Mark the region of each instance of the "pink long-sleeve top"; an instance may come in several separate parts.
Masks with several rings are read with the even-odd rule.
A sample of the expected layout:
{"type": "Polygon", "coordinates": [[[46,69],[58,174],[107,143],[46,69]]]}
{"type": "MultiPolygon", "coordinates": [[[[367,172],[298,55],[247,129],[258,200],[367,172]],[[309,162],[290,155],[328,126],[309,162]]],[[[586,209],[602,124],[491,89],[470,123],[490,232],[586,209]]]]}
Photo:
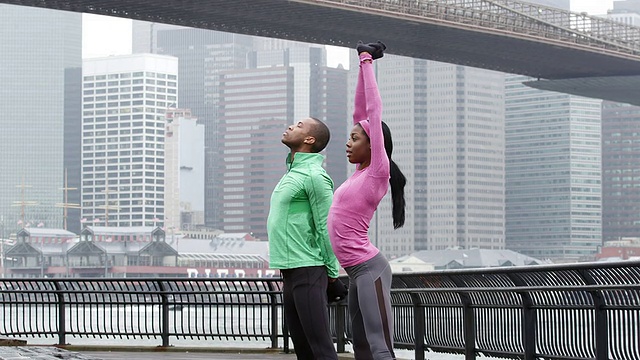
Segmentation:
{"type": "Polygon", "coordinates": [[[360,123],[370,139],[371,151],[371,161],[369,166],[361,170],[358,163],[355,173],[349,178],[335,191],[327,222],[330,238],[334,252],[342,267],[347,267],[360,264],[374,257],[380,252],[371,242],[368,236],[368,231],[371,220],[378,205],[388,190],[390,174],[390,163],[385,151],[381,120],[382,108],[382,103],[375,77],[372,63],[370,54],[361,54],[360,59],[360,67],[355,97],[355,108],[353,116],[354,125],[360,123]]]}

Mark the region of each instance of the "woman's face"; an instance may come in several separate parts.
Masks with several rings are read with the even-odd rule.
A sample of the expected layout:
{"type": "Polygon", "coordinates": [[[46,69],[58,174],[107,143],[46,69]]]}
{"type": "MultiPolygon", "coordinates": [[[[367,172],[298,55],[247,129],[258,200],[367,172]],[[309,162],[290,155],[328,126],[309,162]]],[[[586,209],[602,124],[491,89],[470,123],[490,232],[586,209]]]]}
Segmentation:
{"type": "Polygon", "coordinates": [[[346,145],[346,151],[349,162],[355,164],[363,164],[364,166],[368,166],[371,156],[370,142],[368,137],[361,126],[358,124],[353,127],[346,145]]]}

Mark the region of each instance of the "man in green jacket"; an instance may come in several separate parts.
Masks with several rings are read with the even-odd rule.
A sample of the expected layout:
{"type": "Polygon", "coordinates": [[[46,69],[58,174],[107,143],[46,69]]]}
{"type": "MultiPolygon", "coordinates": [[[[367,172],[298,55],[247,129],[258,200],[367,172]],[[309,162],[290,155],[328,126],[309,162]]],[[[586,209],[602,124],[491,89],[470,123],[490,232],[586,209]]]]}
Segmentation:
{"type": "Polygon", "coordinates": [[[281,142],[290,148],[290,153],[287,158],[287,171],[276,186],[271,197],[270,210],[267,222],[271,268],[280,269],[283,279],[283,295],[284,313],[298,360],[318,360],[327,359],[336,360],[337,356],[330,333],[327,305],[327,287],[329,281],[334,281],[338,276],[339,267],[338,262],[332,250],[327,230],[327,217],[333,196],[333,182],[322,166],[325,157],[318,153],[326,147],[330,137],[330,131],[323,122],[314,118],[307,118],[289,126],[283,134],[281,142]]]}

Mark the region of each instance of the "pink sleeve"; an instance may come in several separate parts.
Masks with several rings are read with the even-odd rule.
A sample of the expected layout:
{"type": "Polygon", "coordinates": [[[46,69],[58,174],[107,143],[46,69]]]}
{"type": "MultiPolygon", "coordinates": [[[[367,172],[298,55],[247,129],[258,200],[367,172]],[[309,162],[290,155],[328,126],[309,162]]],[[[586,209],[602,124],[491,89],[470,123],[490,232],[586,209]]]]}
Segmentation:
{"type": "MultiPolygon", "coordinates": [[[[362,66],[360,66],[356,87],[355,94],[354,102],[353,123],[355,125],[359,123],[359,121],[367,119],[366,108],[366,101],[364,87],[364,83],[362,66]]],[[[362,62],[362,56],[359,61],[362,62]]]]}
{"type": "Polygon", "coordinates": [[[366,99],[366,107],[369,123],[369,133],[371,148],[371,167],[372,175],[387,177],[389,176],[389,160],[386,154],[382,129],[382,100],[378,88],[373,68],[373,63],[362,61],[371,58],[369,54],[365,54],[363,59],[361,55],[360,69],[363,77],[364,85],[364,91],[366,99]]]}

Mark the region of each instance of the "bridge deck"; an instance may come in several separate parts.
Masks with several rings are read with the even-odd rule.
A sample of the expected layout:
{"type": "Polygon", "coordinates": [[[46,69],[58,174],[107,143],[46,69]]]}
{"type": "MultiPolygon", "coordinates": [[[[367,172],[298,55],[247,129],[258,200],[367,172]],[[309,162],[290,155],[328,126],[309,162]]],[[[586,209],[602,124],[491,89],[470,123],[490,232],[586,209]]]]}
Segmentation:
{"type": "Polygon", "coordinates": [[[260,6],[255,6],[255,0],[221,0],[170,2],[154,0],[0,0],[5,3],[115,16],[250,35],[263,36],[323,44],[353,47],[358,40],[370,41],[381,40],[388,44],[388,53],[488,69],[546,79],[561,79],[600,76],[619,76],[640,75],[640,59],[638,55],[609,50],[597,44],[586,44],[573,37],[571,41],[553,38],[540,33],[541,22],[525,17],[516,16],[513,10],[507,22],[520,24],[516,28],[526,27],[529,32],[513,32],[511,27],[504,24],[499,28],[487,28],[487,22],[499,13],[494,14],[487,19],[466,18],[458,14],[471,13],[481,15],[472,10],[473,1],[454,10],[446,1],[381,1],[260,0],[260,6]],[[421,5],[420,15],[405,13],[404,3],[421,5]],[[445,15],[453,11],[452,18],[445,15]]]}

